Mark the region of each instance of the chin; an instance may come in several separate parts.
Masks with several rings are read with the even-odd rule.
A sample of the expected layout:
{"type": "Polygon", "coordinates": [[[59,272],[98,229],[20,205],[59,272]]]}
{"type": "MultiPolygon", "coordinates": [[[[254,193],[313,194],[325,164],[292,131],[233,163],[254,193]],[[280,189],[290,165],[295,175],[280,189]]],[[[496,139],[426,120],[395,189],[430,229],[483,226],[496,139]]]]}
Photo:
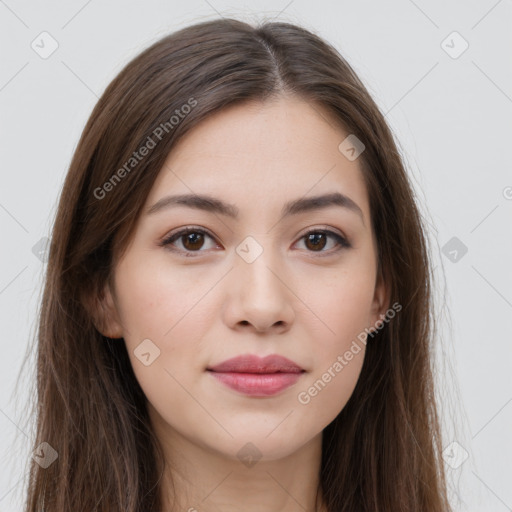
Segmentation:
{"type": "Polygon", "coordinates": [[[298,433],[290,435],[290,429],[284,429],[278,433],[279,427],[269,435],[270,430],[266,427],[259,429],[255,428],[238,432],[231,431],[233,438],[229,437],[224,437],[223,441],[215,445],[209,446],[223,456],[235,460],[239,460],[250,468],[256,462],[273,461],[283,459],[293,454],[311,441],[314,436],[305,436],[304,440],[298,433]]]}

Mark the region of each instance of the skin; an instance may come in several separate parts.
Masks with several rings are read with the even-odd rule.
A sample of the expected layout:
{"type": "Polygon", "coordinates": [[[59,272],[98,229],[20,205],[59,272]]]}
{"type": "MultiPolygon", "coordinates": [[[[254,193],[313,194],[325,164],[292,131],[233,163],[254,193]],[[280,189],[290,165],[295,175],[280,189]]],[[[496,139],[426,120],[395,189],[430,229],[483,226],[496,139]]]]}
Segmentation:
{"type": "Polygon", "coordinates": [[[323,375],[350,347],[359,334],[375,324],[388,307],[385,287],[377,272],[376,239],[371,227],[368,196],[358,158],[350,162],[337,148],[347,135],[321,108],[292,97],[281,97],[275,101],[234,106],[212,116],[188,133],[171,152],[149,195],[130,244],[115,265],[113,288],[105,287],[106,335],[124,339],[136,376],[147,397],[151,422],[166,454],[168,464],[162,495],[171,511],[171,475],[177,492],[173,510],[241,511],[302,511],[325,510],[320,496],[316,499],[321,456],[322,430],[339,414],[352,394],[363,363],[365,346],[324,388],[305,406],[296,398],[323,375]],[[241,354],[281,354],[306,369],[297,383],[271,397],[248,397],[218,382],[205,368],[241,354]],[[147,215],[146,211],[167,194],[209,194],[239,208],[238,219],[179,205],[147,215]],[[338,191],[350,197],[361,209],[363,218],[349,209],[334,206],[280,218],[281,207],[290,200],[338,191]],[[187,237],[179,237],[173,242],[174,252],[158,243],[186,225],[207,230],[216,238],[204,235],[204,242],[187,243],[187,237]],[[329,235],[317,248],[304,237],[307,232],[328,229],[346,238],[352,246],[344,249],[329,235]],[[149,339],[161,350],[158,357],[146,367],[133,352],[143,339],[149,339]],[[264,251],[249,264],[235,250],[249,234],[264,251]],[[249,468],[236,454],[249,442],[257,448],[262,458],[249,468]]]}

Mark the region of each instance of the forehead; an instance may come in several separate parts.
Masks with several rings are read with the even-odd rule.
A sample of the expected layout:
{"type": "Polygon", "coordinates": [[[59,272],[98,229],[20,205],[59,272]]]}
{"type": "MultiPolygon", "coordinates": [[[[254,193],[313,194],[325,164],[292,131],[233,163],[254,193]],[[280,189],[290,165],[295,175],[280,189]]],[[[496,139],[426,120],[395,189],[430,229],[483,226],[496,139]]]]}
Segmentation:
{"type": "Polygon", "coordinates": [[[168,193],[182,193],[211,194],[237,204],[241,212],[278,202],[279,206],[293,198],[337,191],[347,195],[357,203],[363,211],[366,219],[369,215],[366,189],[358,160],[350,161],[339,151],[338,146],[349,134],[342,129],[327,112],[320,107],[296,98],[281,98],[265,102],[251,102],[229,107],[207,118],[185,135],[171,151],[152,189],[147,202],[152,204],[168,193]]]}

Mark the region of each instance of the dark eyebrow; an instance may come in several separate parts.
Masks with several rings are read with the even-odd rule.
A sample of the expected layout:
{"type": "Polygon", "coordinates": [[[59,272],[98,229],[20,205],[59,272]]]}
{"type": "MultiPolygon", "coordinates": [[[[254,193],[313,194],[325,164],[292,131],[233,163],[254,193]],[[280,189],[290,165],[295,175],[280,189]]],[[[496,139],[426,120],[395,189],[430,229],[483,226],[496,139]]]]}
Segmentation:
{"type": "MultiPolygon", "coordinates": [[[[224,202],[211,196],[206,195],[188,194],[167,196],[158,201],[146,211],[148,215],[171,207],[180,205],[205,211],[219,214],[236,219],[239,213],[239,209],[235,206],[224,202]]],[[[283,217],[311,211],[318,210],[332,206],[339,206],[355,213],[359,216],[364,224],[364,218],[362,210],[352,199],[345,195],[338,192],[328,194],[304,198],[300,198],[289,202],[285,204],[280,215],[283,217]]]]}

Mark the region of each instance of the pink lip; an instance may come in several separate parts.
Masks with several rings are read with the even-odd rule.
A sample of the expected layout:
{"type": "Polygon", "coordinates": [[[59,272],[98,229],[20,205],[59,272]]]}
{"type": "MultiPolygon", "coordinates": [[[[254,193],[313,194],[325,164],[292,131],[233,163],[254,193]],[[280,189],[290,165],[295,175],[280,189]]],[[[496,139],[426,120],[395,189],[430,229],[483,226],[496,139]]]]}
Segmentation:
{"type": "Polygon", "coordinates": [[[214,376],[224,384],[237,391],[250,396],[271,396],[294,384],[300,377],[304,370],[294,362],[284,357],[277,355],[270,355],[264,358],[253,355],[244,355],[227,360],[220,364],[206,369],[214,376]]]}

